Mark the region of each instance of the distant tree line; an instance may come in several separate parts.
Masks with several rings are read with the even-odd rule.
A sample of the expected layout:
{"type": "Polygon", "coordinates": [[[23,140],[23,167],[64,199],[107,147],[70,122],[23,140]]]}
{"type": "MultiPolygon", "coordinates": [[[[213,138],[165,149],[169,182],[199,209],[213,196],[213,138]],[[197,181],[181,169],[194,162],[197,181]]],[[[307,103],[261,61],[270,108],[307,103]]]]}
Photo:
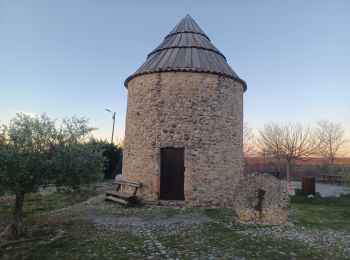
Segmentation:
{"type": "MultiPolygon", "coordinates": [[[[345,133],[345,130],[340,123],[335,123],[324,120],[317,122],[316,128],[309,125],[296,122],[279,123],[271,122],[266,123],[263,128],[258,130],[256,134],[253,134],[253,129],[244,124],[243,136],[245,163],[246,169],[249,168],[250,157],[257,155],[264,158],[270,158],[278,172],[283,172],[285,168],[287,180],[290,180],[292,162],[311,160],[310,159],[316,157],[321,158],[329,163],[329,171],[332,175],[335,171],[335,167],[334,163],[336,159],[345,155],[345,149],[348,143],[345,133]]],[[[266,167],[266,160],[264,163],[266,167]]]]}

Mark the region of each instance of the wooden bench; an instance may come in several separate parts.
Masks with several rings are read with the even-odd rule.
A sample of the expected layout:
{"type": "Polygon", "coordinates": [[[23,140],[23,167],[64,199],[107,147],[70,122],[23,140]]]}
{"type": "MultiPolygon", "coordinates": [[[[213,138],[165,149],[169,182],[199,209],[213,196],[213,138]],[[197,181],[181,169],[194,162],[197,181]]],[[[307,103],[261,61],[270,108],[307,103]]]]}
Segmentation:
{"type": "Polygon", "coordinates": [[[136,194],[138,190],[142,185],[141,182],[135,182],[119,180],[120,181],[115,181],[116,185],[117,185],[116,190],[112,191],[108,191],[107,190],[105,199],[108,200],[114,201],[124,205],[129,206],[129,205],[137,202],[137,198],[136,194]],[[132,189],[134,190],[130,193],[120,191],[122,186],[127,187],[128,189],[132,189]]]}
{"type": "Polygon", "coordinates": [[[317,182],[322,184],[326,184],[329,183],[328,179],[323,178],[320,178],[316,179],[317,182]]]}
{"type": "Polygon", "coordinates": [[[327,180],[329,184],[340,184],[342,179],[342,176],[339,174],[322,174],[323,179],[327,180]]]}

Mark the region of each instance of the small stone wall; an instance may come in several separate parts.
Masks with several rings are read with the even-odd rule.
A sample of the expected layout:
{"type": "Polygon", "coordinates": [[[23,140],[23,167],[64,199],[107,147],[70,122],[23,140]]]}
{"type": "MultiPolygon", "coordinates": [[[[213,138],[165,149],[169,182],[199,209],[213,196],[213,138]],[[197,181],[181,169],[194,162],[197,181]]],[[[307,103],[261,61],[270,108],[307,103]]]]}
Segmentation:
{"type": "Polygon", "coordinates": [[[266,173],[254,173],[245,176],[239,181],[237,192],[235,195],[234,206],[236,213],[241,220],[248,221],[253,221],[272,224],[282,224],[287,222],[287,211],[289,207],[289,197],[286,182],[278,180],[277,178],[266,173]]]}

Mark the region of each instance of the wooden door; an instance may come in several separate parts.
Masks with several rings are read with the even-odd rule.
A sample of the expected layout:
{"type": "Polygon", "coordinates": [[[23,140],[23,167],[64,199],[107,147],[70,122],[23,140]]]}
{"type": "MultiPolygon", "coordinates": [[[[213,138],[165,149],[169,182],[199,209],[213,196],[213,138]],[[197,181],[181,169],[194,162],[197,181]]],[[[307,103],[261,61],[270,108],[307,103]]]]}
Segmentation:
{"type": "Polygon", "coordinates": [[[160,199],[165,200],[184,200],[184,173],[185,169],[184,164],[184,148],[161,148],[161,162],[160,185],[160,199]]]}

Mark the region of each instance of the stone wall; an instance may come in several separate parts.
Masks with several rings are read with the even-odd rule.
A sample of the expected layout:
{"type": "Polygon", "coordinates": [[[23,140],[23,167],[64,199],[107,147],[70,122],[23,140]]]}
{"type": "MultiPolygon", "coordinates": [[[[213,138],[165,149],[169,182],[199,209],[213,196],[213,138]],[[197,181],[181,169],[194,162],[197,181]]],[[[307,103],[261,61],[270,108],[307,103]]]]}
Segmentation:
{"type": "Polygon", "coordinates": [[[253,173],[245,176],[239,181],[238,186],[241,188],[236,192],[234,200],[234,206],[236,213],[241,220],[273,224],[282,224],[287,222],[287,211],[289,207],[289,197],[287,189],[287,185],[285,181],[278,180],[277,178],[266,173],[253,173]]]}
{"type": "Polygon", "coordinates": [[[231,79],[216,75],[204,73],[178,72],[163,72],[139,76],[131,80],[128,85],[128,101],[123,160],[123,179],[140,181],[144,184],[139,193],[142,200],[149,203],[158,203],[160,172],[160,147],[185,147],[185,180],[184,187],[186,204],[199,205],[233,206],[234,187],[242,174],[243,88],[241,84],[231,79]]]}

